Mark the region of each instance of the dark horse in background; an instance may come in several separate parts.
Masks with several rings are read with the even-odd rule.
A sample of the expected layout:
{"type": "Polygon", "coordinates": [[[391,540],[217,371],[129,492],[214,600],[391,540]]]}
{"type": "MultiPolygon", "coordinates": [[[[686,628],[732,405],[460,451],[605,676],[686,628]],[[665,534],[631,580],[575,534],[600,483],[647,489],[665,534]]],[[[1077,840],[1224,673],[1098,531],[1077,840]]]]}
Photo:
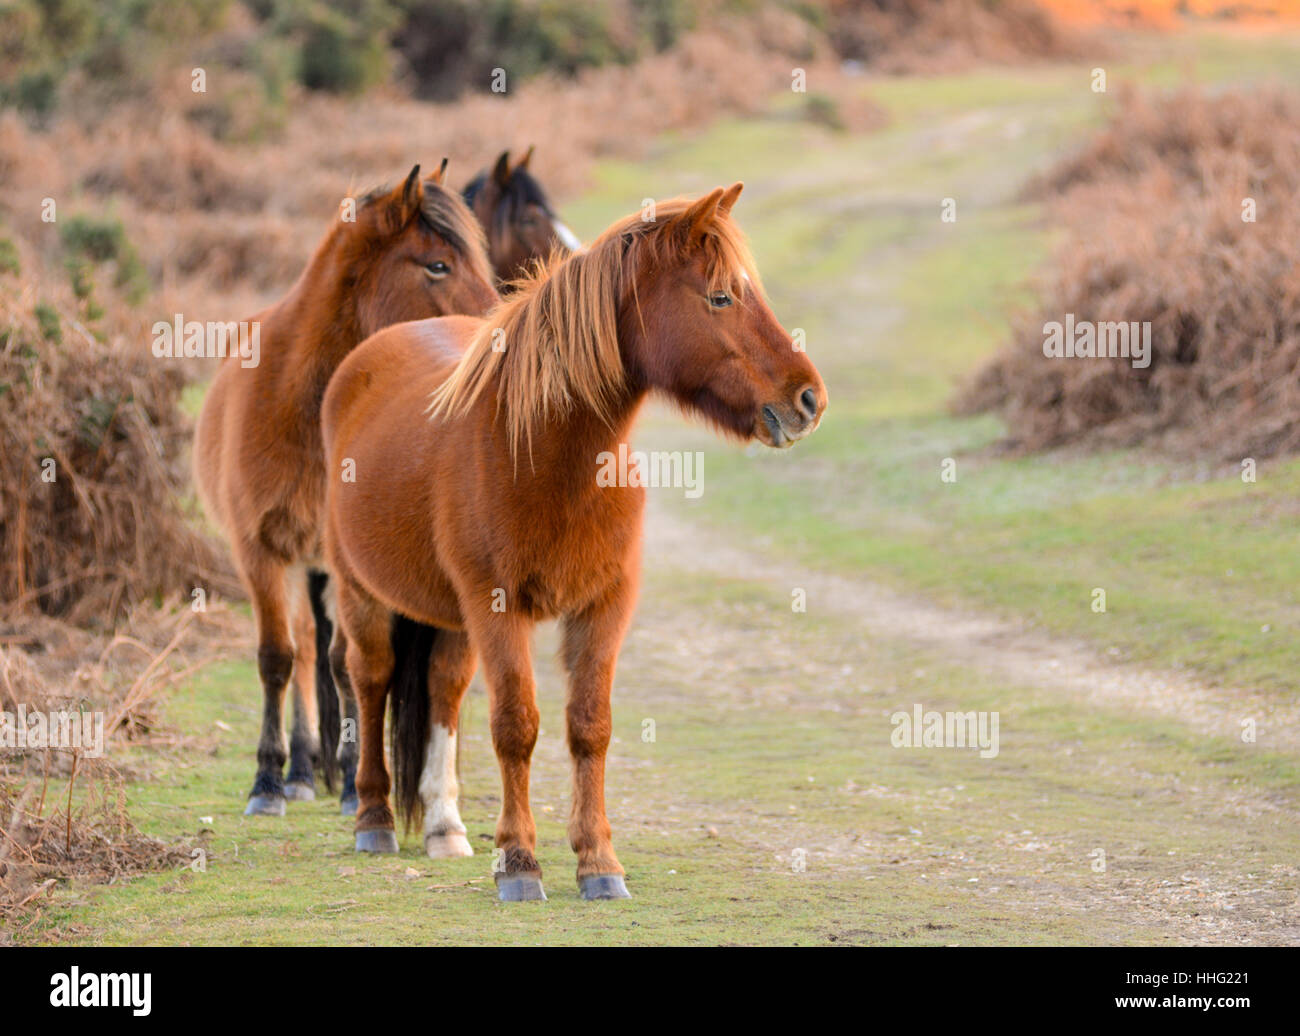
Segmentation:
{"type": "Polygon", "coordinates": [[[601,456],[619,451],[649,393],[661,394],[735,439],[784,448],[812,433],[822,418],[828,396],[818,371],[768,307],[744,238],[729,214],[742,188],[739,183],[695,201],[662,202],[653,221],[633,215],[611,226],[588,250],[542,264],[485,318],[453,317],[398,324],[374,336],[346,357],[329,384],[320,413],[330,472],[349,459],[355,466],[354,480],[328,479],[323,548],[335,587],[346,658],[336,677],[359,706],[357,850],[397,852],[383,725],[390,704],[397,807],[409,820],[423,812],[424,848],[432,858],[473,854],[459,812],[455,761],[460,704],[480,659],[487,679],[492,737],[503,784],[494,873],[501,900],[544,899],[529,797],[530,760],[540,728],[530,647],[536,622],[559,618],[562,628],[561,656],[570,680],[565,722],[574,771],[569,832],[584,900],[628,896],[605,810],[605,759],[612,732],[611,694],[617,657],[635,608],[645,491],[639,484],[603,487],[597,477],[601,456]]]}
{"type": "Polygon", "coordinates": [[[480,172],[463,190],[463,197],[484,228],[487,238],[489,254],[503,291],[509,290],[509,283],[527,274],[536,260],[548,258],[554,250],[563,253],[580,250],[582,244],[554,211],[541,185],[528,169],[534,150],[531,146],[520,161],[512,166],[509,151],[502,152],[492,169],[480,172]]]}

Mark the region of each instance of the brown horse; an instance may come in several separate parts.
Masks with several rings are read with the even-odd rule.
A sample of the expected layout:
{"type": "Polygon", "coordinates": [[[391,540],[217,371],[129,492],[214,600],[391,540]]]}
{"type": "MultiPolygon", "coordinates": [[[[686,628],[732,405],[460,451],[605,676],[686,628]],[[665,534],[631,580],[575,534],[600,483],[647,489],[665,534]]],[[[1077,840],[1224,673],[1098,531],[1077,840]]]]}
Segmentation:
{"type": "Polygon", "coordinates": [[[581,243],[573,233],[557,216],[540,184],[528,169],[534,150],[531,146],[521,160],[512,167],[508,151],[502,152],[491,171],[480,172],[463,190],[463,197],[486,231],[490,258],[505,291],[509,283],[525,275],[537,259],[547,258],[554,251],[565,253],[581,249],[581,243]]]}
{"type": "MultiPolygon", "coordinates": [[[[485,231],[489,257],[501,290],[509,290],[509,283],[536,260],[581,248],[580,242],[554,212],[542,186],[528,169],[533,153],[531,146],[521,161],[512,167],[508,151],[502,152],[492,170],[479,173],[461,193],[485,231]]],[[[326,591],[327,579],[325,572],[313,571],[309,575],[309,597],[315,622],[317,663],[315,680],[319,705],[319,739],[327,786],[332,790],[335,773],[334,762],[339,740],[340,706],[352,709],[354,721],[355,704],[337,700],[329,657],[331,650],[342,651],[342,644],[334,645],[326,591]]],[[[344,813],[355,812],[355,751],[345,746],[343,808],[344,813]]],[[[290,781],[289,796],[310,797],[314,794],[308,786],[290,781]]]]}
{"type": "MultiPolygon", "coordinates": [[[[234,355],[225,362],[210,386],[198,424],[194,452],[195,478],[206,508],[227,533],[238,569],[251,597],[258,629],[258,669],[265,697],[257,774],[245,813],[283,815],[286,799],[314,799],[314,768],[322,766],[332,787],[331,753],[320,746],[337,740],[338,709],[329,686],[327,619],[320,599],[325,577],[316,571],[326,476],[318,410],[328,381],[345,355],[367,336],[395,322],[448,314],[483,314],[497,301],[481,228],[458,195],[442,186],[446,160],[436,176],[421,180],[417,165],[401,187],[375,190],[341,213],[286,298],[253,318],[260,325],[261,359],[247,368],[234,355]],[[296,693],[287,787],[282,773],[286,757],[282,702],[291,676],[296,693]],[[318,723],[318,712],[332,714],[332,723],[318,723]]],[[[344,812],[354,812],[355,739],[342,745],[344,812]]]]}
{"type": "Polygon", "coordinates": [[[633,611],[638,580],[644,488],[600,485],[596,471],[625,441],[648,393],[659,392],[733,437],[785,448],[817,428],[827,393],[815,367],[770,312],[743,237],[729,215],[742,186],[738,184],[694,202],[661,202],[655,220],[631,216],[609,228],[590,248],[540,269],[485,319],[455,317],[397,325],[370,338],[343,362],[327,389],[321,416],[330,473],[325,522],[325,552],[337,583],[339,620],[347,637],[346,668],[360,711],[358,850],[397,851],[382,733],[386,701],[391,696],[397,804],[408,821],[423,809],[425,850],[433,857],[470,852],[456,802],[455,746],[459,705],[479,658],[489,689],[492,736],[503,780],[495,876],[500,899],[543,899],[529,796],[529,768],[539,724],[530,656],[533,625],[559,617],[568,679],[567,738],[574,764],[574,799],[568,830],[583,898],[618,898],[628,895],[604,809],[604,763],[611,732],[610,698],[617,655],[633,611]],[[337,477],[345,464],[355,471],[355,482],[337,477]]]}

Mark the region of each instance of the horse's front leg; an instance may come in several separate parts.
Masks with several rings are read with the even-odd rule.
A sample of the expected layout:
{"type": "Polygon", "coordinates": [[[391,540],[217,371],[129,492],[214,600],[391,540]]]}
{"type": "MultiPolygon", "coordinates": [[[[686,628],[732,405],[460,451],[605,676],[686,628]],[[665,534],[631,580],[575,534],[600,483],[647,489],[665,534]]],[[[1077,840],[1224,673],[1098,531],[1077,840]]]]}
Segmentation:
{"type": "Polygon", "coordinates": [[[387,610],[347,577],[338,578],[337,597],[339,624],[334,647],[344,654],[344,667],[336,676],[341,696],[354,700],[357,708],[359,753],[355,784],[358,800],[355,828],[355,847],[358,852],[395,853],[399,850],[389,798],[391,779],[385,760],[383,731],[390,681],[395,663],[391,639],[392,617],[387,610]]]}
{"type": "Polygon", "coordinates": [[[570,843],[578,857],[577,878],[584,900],[628,898],[623,869],[613,849],[610,825],[606,817],[604,787],[605,759],[612,731],[611,694],[617,656],[634,607],[635,588],[630,579],[619,582],[605,597],[583,611],[564,618],[562,655],[569,675],[569,693],[566,711],[567,738],[573,762],[573,799],[568,831],[570,843]]]}
{"type": "Polygon", "coordinates": [[[283,769],[288,756],[283,719],[284,700],[294,665],[294,645],[290,627],[285,564],[253,542],[236,550],[236,561],[249,589],[257,626],[258,644],[258,670],[263,692],[262,728],[257,752],[258,770],[244,814],[284,816],[286,811],[283,769]]]}
{"type": "Polygon", "coordinates": [[[540,724],[531,659],[531,621],[508,613],[489,612],[469,619],[471,640],[480,654],[489,693],[492,738],[502,777],[503,795],[495,840],[498,852],[494,865],[494,876],[500,899],[508,901],[545,899],[539,865],[535,857],[536,829],[529,802],[530,763],[540,724]]]}

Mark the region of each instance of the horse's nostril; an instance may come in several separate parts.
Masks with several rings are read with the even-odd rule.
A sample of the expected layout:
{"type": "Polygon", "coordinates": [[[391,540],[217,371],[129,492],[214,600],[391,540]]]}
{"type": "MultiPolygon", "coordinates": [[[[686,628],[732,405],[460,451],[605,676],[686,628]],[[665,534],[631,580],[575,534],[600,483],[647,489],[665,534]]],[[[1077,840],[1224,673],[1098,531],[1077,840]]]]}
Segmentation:
{"type": "Polygon", "coordinates": [[[800,409],[809,420],[816,419],[818,408],[818,402],[816,393],[812,387],[804,389],[799,398],[800,409]]]}
{"type": "Polygon", "coordinates": [[[764,422],[772,437],[776,442],[780,442],[784,437],[784,432],[781,424],[775,412],[771,406],[765,405],[761,408],[761,412],[764,422]]]}

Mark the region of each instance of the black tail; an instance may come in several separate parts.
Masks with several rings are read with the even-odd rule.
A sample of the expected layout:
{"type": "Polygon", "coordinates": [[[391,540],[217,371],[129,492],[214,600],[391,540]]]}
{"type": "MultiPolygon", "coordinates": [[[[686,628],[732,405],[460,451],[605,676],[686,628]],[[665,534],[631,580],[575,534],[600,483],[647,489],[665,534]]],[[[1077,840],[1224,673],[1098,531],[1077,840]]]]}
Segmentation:
{"type": "Polygon", "coordinates": [[[430,726],[430,710],[428,674],[437,628],[420,624],[397,614],[393,621],[391,640],[394,658],[394,668],[389,687],[390,739],[395,805],[408,831],[422,819],[423,806],[419,793],[419,783],[425,758],[430,726]]]}
{"type": "Polygon", "coordinates": [[[325,606],[324,593],[328,580],[327,573],[311,569],[308,573],[308,592],[315,623],[316,653],[316,677],[315,682],[318,713],[318,733],[320,744],[320,756],[318,768],[329,793],[333,794],[339,774],[337,755],[339,742],[341,721],[339,701],[329,657],[333,628],[325,606]]]}

